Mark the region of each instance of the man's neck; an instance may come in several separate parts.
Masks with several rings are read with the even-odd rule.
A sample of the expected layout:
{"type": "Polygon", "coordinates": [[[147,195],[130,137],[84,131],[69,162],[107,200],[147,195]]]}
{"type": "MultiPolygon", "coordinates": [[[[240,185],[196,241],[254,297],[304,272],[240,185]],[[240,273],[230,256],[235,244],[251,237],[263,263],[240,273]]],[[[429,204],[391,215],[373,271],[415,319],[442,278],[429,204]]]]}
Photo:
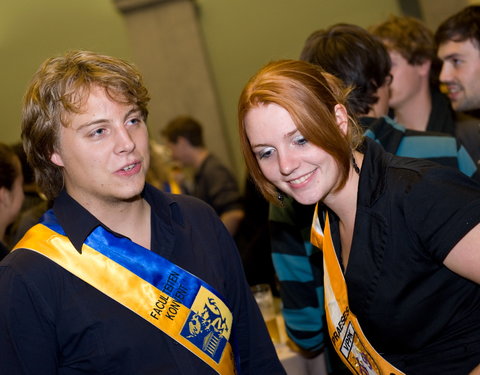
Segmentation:
{"type": "Polygon", "coordinates": [[[208,157],[209,153],[207,149],[203,148],[200,148],[196,150],[193,156],[193,168],[197,170],[198,170],[203,163],[206,158],[208,157]]]}
{"type": "Polygon", "coordinates": [[[432,107],[430,90],[427,84],[427,87],[419,91],[402,104],[400,108],[395,108],[395,121],[409,129],[420,131],[426,131],[432,107]]]}
{"type": "Polygon", "coordinates": [[[147,248],[150,248],[150,232],[151,222],[150,206],[140,195],[138,198],[127,201],[112,201],[101,204],[97,201],[92,207],[87,203],[80,203],[93,215],[108,228],[113,231],[129,238],[133,241],[147,248]]]}
{"type": "Polygon", "coordinates": [[[383,113],[375,108],[375,106],[372,106],[369,111],[365,114],[360,115],[359,117],[360,117],[379,118],[380,117],[387,115],[386,113],[383,113]]]}
{"type": "Polygon", "coordinates": [[[8,226],[8,224],[2,221],[0,223],[0,242],[6,243],[5,242],[5,236],[6,230],[8,226]]]}

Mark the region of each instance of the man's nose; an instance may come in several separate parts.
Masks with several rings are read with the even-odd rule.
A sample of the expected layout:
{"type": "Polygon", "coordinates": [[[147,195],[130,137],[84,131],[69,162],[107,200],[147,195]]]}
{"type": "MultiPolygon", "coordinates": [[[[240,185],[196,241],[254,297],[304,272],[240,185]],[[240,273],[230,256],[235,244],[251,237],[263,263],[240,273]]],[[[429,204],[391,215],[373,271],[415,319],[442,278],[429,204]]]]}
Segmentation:
{"type": "Polygon", "coordinates": [[[126,128],[122,127],[116,131],[115,150],[118,153],[124,153],[124,152],[128,153],[132,151],[135,147],[135,144],[130,134],[126,128]]]}

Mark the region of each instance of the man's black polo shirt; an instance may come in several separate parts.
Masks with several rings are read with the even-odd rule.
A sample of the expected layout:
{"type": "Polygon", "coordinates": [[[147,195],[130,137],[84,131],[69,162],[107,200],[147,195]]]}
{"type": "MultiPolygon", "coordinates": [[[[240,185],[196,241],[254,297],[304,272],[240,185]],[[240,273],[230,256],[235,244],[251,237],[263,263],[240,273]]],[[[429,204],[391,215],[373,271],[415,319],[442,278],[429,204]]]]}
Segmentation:
{"type": "MultiPolygon", "coordinates": [[[[213,370],[187,350],[146,321],[43,256],[28,250],[18,250],[4,258],[0,266],[0,374],[123,374],[127,375],[140,374],[214,374],[213,370]]],[[[237,251],[231,238],[211,208],[193,197],[173,196],[162,193],[147,185],[143,195],[152,208],[152,250],[199,277],[212,286],[225,297],[234,317],[233,335],[236,339],[242,362],[242,371],[246,374],[284,374],[279,363],[260,314],[246,284],[237,251]]],[[[84,239],[100,222],[64,192],[55,202],[53,209],[66,233],[76,248],[80,249],[84,239]]]]}

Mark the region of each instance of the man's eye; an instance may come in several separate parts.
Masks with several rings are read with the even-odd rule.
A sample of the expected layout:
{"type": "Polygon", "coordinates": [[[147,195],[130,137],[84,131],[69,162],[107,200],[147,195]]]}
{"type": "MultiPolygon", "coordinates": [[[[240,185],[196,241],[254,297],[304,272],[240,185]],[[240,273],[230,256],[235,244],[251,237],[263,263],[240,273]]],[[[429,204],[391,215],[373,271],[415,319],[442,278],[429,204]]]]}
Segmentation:
{"type": "Polygon", "coordinates": [[[100,136],[104,134],[106,130],[103,128],[99,128],[94,130],[88,135],[91,137],[95,137],[100,136]]]}
{"type": "Polygon", "coordinates": [[[128,123],[130,125],[135,125],[140,123],[142,121],[138,118],[133,118],[129,120],[128,123]]]}

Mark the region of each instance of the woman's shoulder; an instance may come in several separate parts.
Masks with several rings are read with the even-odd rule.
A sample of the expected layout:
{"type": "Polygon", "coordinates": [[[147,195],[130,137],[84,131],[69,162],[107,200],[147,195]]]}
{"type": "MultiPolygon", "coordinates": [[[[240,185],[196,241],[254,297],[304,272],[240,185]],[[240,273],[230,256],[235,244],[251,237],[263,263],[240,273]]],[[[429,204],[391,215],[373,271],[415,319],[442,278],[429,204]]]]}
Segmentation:
{"type": "Polygon", "coordinates": [[[454,168],[444,166],[428,160],[397,156],[376,150],[371,154],[368,166],[368,178],[362,178],[363,186],[367,186],[366,193],[362,195],[366,202],[373,203],[383,196],[393,200],[398,199],[402,200],[406,203],[420,206],[434,204],[447,200],[451,201],[455,205],[460,205],[480,199],[480,184],[476,181],[454,168]]]}
{"type": "Polygon", "coordinates": [[[419,188],[426,187],[448,189],[465,189],[470,190],[475,194],[480,194],[480,184],[455,168],[443,166],[431,161],[421,159],[400,157],[393,157],[387,172],[389,179],[393,182],[397,183],[404,181],[410,187],[415,186],[419,188]]]}

